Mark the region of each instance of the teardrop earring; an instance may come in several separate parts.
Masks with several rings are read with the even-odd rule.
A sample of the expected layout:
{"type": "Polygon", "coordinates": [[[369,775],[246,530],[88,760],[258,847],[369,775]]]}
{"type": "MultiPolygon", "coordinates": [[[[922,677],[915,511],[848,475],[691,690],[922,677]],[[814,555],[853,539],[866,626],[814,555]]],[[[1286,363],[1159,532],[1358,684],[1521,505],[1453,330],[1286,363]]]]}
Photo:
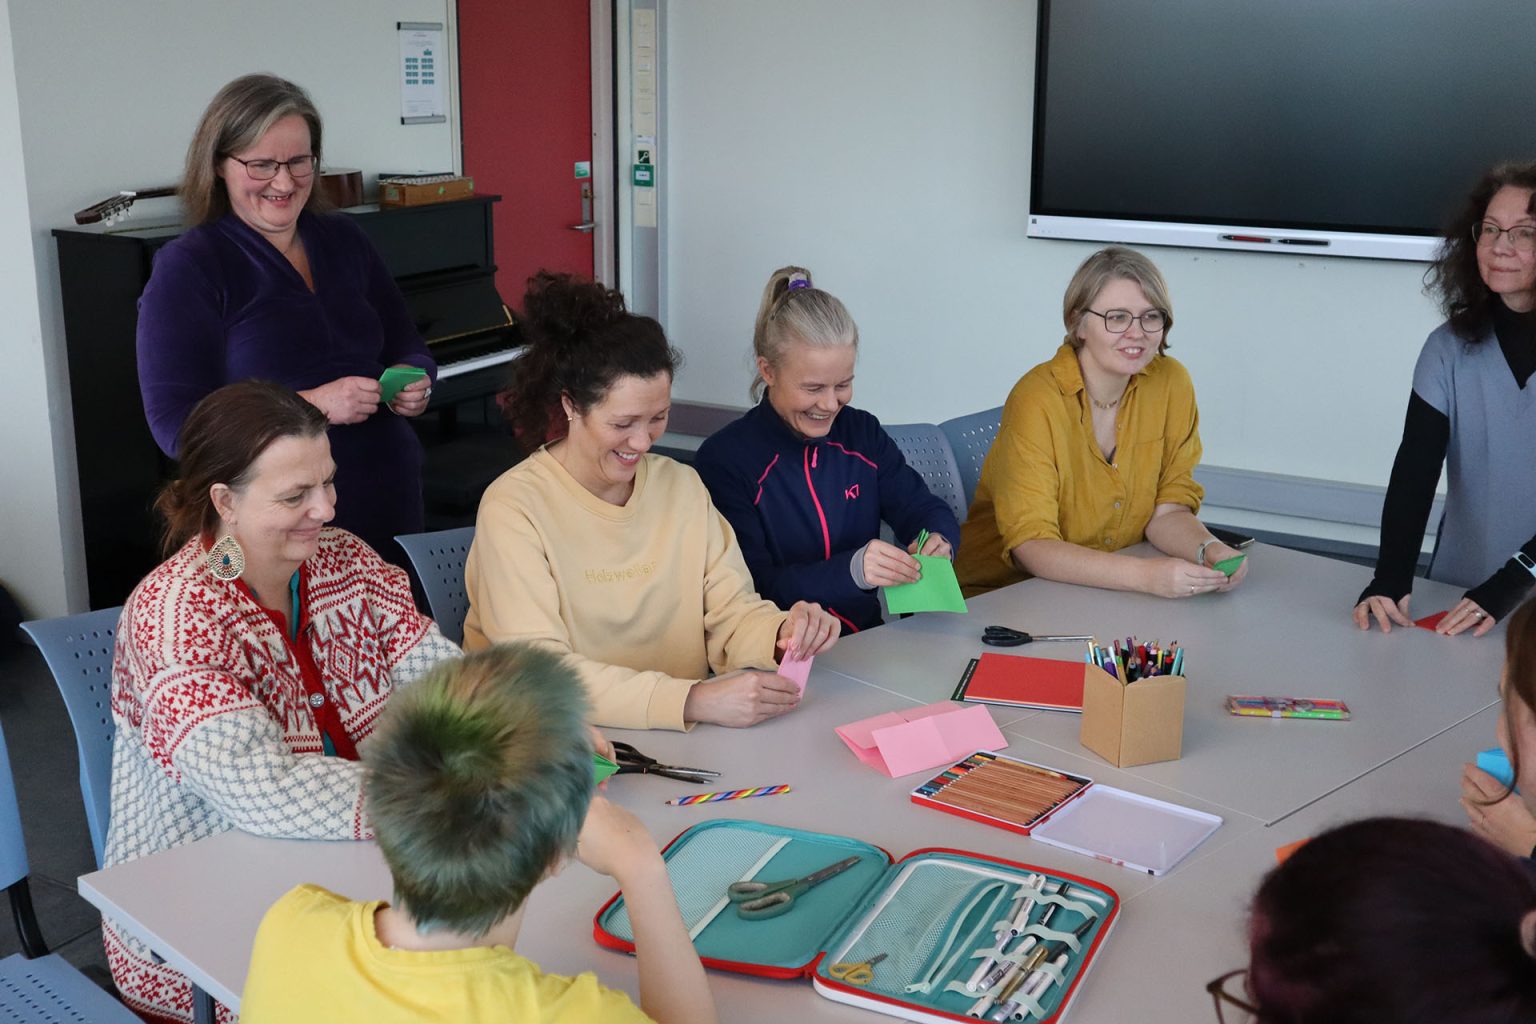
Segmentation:
{"type": "Polygon", "coordinates": [[[226,582],[230,582],[240,578],[245,567],[245,556],[243,550],[236,539],[232,534],[227,534],[210,548],[206,556],[209,573],[216,579],[226,582]]]}

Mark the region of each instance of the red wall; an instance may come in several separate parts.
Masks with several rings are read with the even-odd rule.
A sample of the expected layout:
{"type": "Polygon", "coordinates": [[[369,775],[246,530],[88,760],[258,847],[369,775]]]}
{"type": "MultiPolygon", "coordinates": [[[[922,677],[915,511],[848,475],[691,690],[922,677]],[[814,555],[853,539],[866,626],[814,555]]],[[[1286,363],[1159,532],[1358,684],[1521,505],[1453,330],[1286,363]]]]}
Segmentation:
{"type": "Polygon", "coordinates": [[[503,301],[515,308],[520,307],[527,277],[540,268],[592,275],[592,238],[568,227],[580,221],[579,184],[573,177],[573,162],[592,159],[589,4],[580,0],[457,0],[464,172],[474,179],[477,193],[502,195],[495,214],[497,285],[503,301]]]}

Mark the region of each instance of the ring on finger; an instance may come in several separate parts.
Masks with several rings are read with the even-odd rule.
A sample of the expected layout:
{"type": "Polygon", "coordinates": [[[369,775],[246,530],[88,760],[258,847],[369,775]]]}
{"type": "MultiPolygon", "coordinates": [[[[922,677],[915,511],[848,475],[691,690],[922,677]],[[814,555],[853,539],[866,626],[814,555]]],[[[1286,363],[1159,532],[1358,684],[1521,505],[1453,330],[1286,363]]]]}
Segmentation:
{"type": "Polygon", "coordinates": [[[1486,617],[1486,613],[1480,610],[1474,610],[1472,614],[1475,619],[1481,620],[1486,617]]]}

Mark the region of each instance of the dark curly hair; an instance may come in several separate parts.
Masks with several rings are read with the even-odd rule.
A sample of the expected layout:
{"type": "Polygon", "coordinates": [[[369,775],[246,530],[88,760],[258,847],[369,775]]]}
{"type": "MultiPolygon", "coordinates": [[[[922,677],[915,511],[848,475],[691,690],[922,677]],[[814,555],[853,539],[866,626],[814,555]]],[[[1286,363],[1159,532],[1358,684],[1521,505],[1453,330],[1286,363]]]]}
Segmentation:
{"type": "Polygon", "coordinates": [[[1484,282],[1478,269],[1476,243],[1472,236],[1473,227],[1481,222],[1494,195],[1506,186],[1531,190],[1534,196],[1526,211],[1536,216],[1536,162],[1499,164],[1487,171],[1471,190],[1463,206],[1448,224],[1436,259],[1425,274],[1425,287],[1438,301],[1454,332],[1466,342],[1477,342],[1487,335],[1496,298],[1484,282]]]}
{"type": "Polygon", "coordinates": [[[529,278],[520,327],[527,349],[515,365],[514,377],[502,411],[520,445],[528,452],[565,435],[566,419],[560,412],[560,397],[566,396],[581,413],[600,403],[611,387],[623,377],[650,378],[661,372],[673,378],[682,361],[680,352],[670,346],[658,321],[628,312],[622,294],[595,281],[542,270],[529,278]]]}
{"type": "Polygon", "coordinates": [[[1515,858],[1465,830],[1426,820],[1378,817],[1344,824],[1311,840],[1265,878],[1253,900],[1247,994],[1258,1009],[1257,1024],[1439,1024],[1512,1024],[1536,1020],[1536,964],[1526,946],[1524,917],[1536,909],[1536,878],[1515,858]]]}

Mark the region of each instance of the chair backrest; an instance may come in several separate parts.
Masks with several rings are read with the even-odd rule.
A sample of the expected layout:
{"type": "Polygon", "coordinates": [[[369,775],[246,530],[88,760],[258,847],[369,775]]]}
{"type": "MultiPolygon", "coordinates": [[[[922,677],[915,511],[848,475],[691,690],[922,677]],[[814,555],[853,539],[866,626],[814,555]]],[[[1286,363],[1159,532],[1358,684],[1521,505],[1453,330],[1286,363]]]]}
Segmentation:
{"type": "MultiPolygon", "coordinates": [[[[922,476],[930,491],[949,505],[959,521],[964,521],[967,511],[961,483],[961,477],[955,456],[945,435],[936,424],[919,424],[887,425],[884,429],[902,452],[908,464],[922,476]]],[[[957,543],[959,538],[950,538],[951,543],[957,543]]]]}
{"type": "Polygon", "coordinates": [[[973,502],[983,463],[999,428],[1003,406],[955,418],[939,425],[948,440],[958,465],[967,510],[973,502]]]}
{"type": "Polygon", "coordinates": [[[111,768],[114,727],[111,711],[112,660],[115,635],[121,607],[22,624],[22,629],[33,639],[42,654],[61,693],[74,730],[80,766],[80,784],[89,830],[98,865],[102,863],[110,815],[111,768]]]}
{"type": "Polygon", "coordinates": [[[432,615],[442,635],[462,646],[464,621],[469,607],[464,576],[465,561],[474,537],[475,527],[461,528],[399,536],[395,538],[408,555],[427,598],[432,615]]]}
{"type": "Polygon", "coordinates": [[[3,731],[0,729],[0,888],[8,888],[29,875],[29,869],[12,771],[3,731]]]}

